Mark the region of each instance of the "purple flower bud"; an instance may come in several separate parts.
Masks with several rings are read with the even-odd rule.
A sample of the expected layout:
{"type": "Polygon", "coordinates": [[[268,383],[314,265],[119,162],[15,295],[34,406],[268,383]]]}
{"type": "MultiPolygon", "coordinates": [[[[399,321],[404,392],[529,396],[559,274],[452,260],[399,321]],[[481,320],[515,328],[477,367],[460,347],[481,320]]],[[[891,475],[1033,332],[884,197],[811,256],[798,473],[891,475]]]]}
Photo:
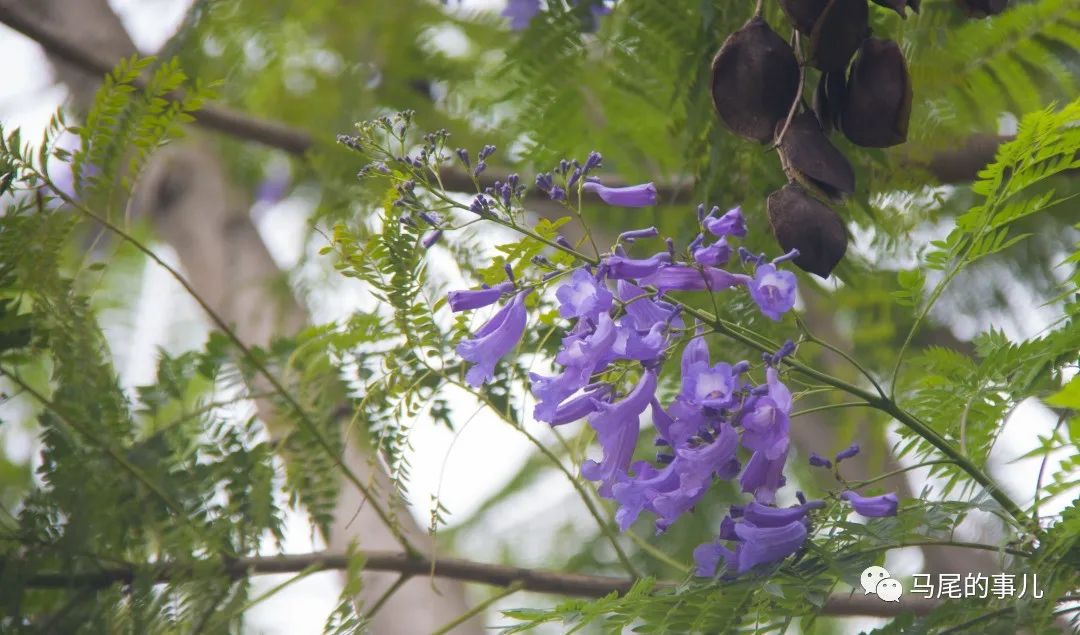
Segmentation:
{"type": "Polygon", "coordinates": [[[649,227],[649,228],[637,230],[632,230],[621,233],[618,238],[619,241],[624,241],[630,243],[637,239],[655,237],[659,235],[659,230],[655,227],[649,227]]]}
{"type": "Polygon", "coordinates": [[[491,214],[491,209],[487,199],[482,195],[477,195],[469,206],[470,211],[482,216],[486,216],[491,214]]]}
{"type": "Polygon", "coordinates": [[[468,169],[471,167],[471,163],[469,154],[467,150],[463,148],[459,148],[455,151],[458,158],[466,169],[468,169]]]}
{"type": "Polygon", "coordinates": [[[437,227],[441,224],[443,219],[438,213],[424,211],[419,214],[420,218],[433,227],[437,227]]]}
{"type": "Polygon", "coordinates": [[[699,204],[696,209],[696,212],[699,223],[704,221],[705,217],[705,208],[704,204],[699,204]]]}
{"type": "Polygon", "coordinates": [[[794,248],[786,254],[783,255],[772,260],[772,264],[777,265],[798,258],[800,254],[799,250],[794,248]]]}
{"type": "Polygon", "coordinates": [[[558,173],[565,175],[568,171],[571,165],[570,161],[563,159],[559,161],[559,165],[557,169],[558,173]]]}
{"type": "Polygon", "coordinates": [[[738,253],[742,262],[745,264],[752,263],[756,266],[764,265],[765,259],[764,254],[760,255],[755,255],[744,247],[740,246],[738,249],[738,253]]]}
{"type": "MultiPolygon", "coordinates": [[[[718,266],[726,264],[730,258],[731,250],[727,243],[725,238],[722,238],[711,245],[704,247],[694,247],[692,243],[692,252],[694,261],[700,264],[710,266],[718,266]]],[[[697,240],[698,244],[700,244],[701,240],[697,240]]],[[[699,233],[699,237],[703,236],[699,233]]]]}
{"type": "Polygon", "coordinates": [[[474,177],[478,176],[485,171],[486,167],[486,162],[483,160],[479,160],[473,172],[474,177]]]}
{"type": "Polygon", "coordinates": [[[504,266],[504,270],[506,274],[508,279],[511,283],[515,283],[515,278],[512,266],[507,262],[504,266]]]}
{"type": "Polygon", "coordinates": [[[844,460],[853,457],[859,453],[860,449],[859,444],[855,443],[850,446],[846,449],[836,454],[834,458],[835,462],[839,463],[844,460]]]}
{"type": "Polygon", "coordinates": [[[809,457],[809,463],[811,466],[825,468],[832,468],[832,462],[812,451],[809,457]]]}
{"type": "Polygon", "coordinates": [[[703,244],[704,240],[704,235],[700,233],[691,241],[688,247],[689,251],[692,253],[696,250],[703,244]]]}
{"type": "Polygon", "coordinates": [[[551,188],[549,195],[552,200],[561,201],[566,199],[566,194],[565,190],[561,187],[556,185],[551,188]]]}
{"type": "Polygon", "coordinates": [[[421,243],[425,249],[429,249],[440,239],[443,233],[442,230],[435,230],[430,232],[429,232],[422,238],[421,243]]]}
{"type": "Polygon", "coordinates": [[[593,151],[589,153],[582,171],[584,175],[594,169],[602,166],[602,156],[598,151],[593,151]]]}
{"type": "Polygon", "coordinates": [[[520,178],[517,173],[513,173],[507,176],[507,184],[512,190],[516,190],[519,184],[520,178]]]}
{"type": "Polygon", "coordinates": [[[880,496],[864,497],[853,491],[846,491],[841,494],[841,498],[851,503],[854,510],[859,514],[866,517],[875,517],[896,516],[898,508],[898,499],[895,493],[888,493],[880,496]]]}
{"type": "Polygon", "coordinates": [[[554,187],[553,176],[549,173],[541,173],[536,176],[535,182],[537,187],[543,191],[548,192],[554,187]]]}
{"type": "Polygon", "coordinates": [[[747,232],[745,221],[741,212],[741,207],[736,207],[726,212],[721,218],[706,218],[703,222],[706,229],[711,233],[717,236],[733,236],[742,237],[746,236],[747,232]]]}
{"type": "Polygon", "coordinates": [[[479,161],[483,161],[489,157],[496,151],[496,147],[492,145],[485,145],[478,154],[479,161]]]}
{"type": "Polygon", "coordinates": [[[555,237],[554,241],[560,246],[566,249],[574,249],[574,246],[562,235],[560,234],[555,237]]]}
{"type": "Polygon", "coordinates": [[[582,171],[580,168],[576,168],[571,175],[567,182],[567,189],[572,190],[576,185],[578,181],[582,175],[582,171]]]}
{"type": "Polygon", "coordinates": [[[675,244],[672,238],[668,237],[665,240],[665,242],[668,252],[671,256],[673,260],[676,256],[675,244]]]}
{"type": "Polygon", "coordinates": [[[597,194],[604,202],[610,205],[626,207],[643,207],[655,205],[657,201],[657,191],[652,182],[632,186],[617,188],[609,188],[594,180],[589,180],[584,184],[583,189],[597,194]]]}
{"type": "Polygon", "coordinates": [[[457,312],[485,307],[490,305],[499,300],[502,295],[514,289],[514,284],[510,282],[504,282],[492,287],[477,289],[450,291],[448,295],[448,302],[453,312],[457,312]]]}

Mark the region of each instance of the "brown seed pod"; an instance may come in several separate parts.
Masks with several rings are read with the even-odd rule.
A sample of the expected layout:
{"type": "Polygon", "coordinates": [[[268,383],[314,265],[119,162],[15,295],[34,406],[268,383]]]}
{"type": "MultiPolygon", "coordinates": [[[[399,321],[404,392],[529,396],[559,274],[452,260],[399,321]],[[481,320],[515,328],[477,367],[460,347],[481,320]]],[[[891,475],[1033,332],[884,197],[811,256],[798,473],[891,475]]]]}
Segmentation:
{"type": "Polygon", "coordinates": [[[846,74],[842,73],[823,73],[814,94],[813,101],[813,108],[823,131],[827,134],[839,126],[839,117],[846,89],[846,74]]]}
{"type": "Polygon", "coordinates": [[[780,5],[784,12],[797,30],[806,35],[810,35],[817,21],[827,4],[828,0],[780,0],[780,5]]]}
{"type": "Polygon", "coordinates": [[[830,208],[810,195],[799,185],[790,182],[781,189],[770,194],[767,201],[768,217],[775,236],[784,251],[798,249],[800,255],[793,261],[799,268],[826,279],[845,254],[847,245],[847,231],[840,217],[830,208]]]}
{"type": "Polygon", "coordinates": [[[907,16],[905,10],[906,7],[911,7],[914,13],[919,13],[919,0],[872,0],[875,4],[892,10],[899,14],[901,18],[906,19],[907,16]]]}
{"type": "MultiPolygon", "coordinates": [[[[809,111],[804,111],[793,118],[778,147],[782,163],[789,176],[801,182],[807,181],[831,198],[838,199],[843,195],[854,192],[855,182],[854,172],[851,165],[844,156],[828,139],[823,132],[814,114],[809,111]]],[[[777,127],[782,128],[784,121],[777,127]]]]}
{"type": "Polygon", "coordinates": [[[999,14],[1007,8],[1008,0],[956,0],[957,4],[963,9],[968,16],[976,18],[982,18],[999,14]]]}
{"type": "Polygon", "coordinates": [[[890,147],[904,142],[907,137],[912,98],[911,82],[904,57],[898,45],[890,40],[870,38],[863,44],[852,66],[840,118],[840,127],[847,138],[855,144],[866,147],[890,147]]]}
{"type": "Polygon", "coordinates": [[[714,105],[723,123],[737,135],[764,143],[772,140],[777,122],[785,119],[797,95],[799,82],[799,66],[791,46],[772,30],[761,17],[756,16],[728,37],[712,62],[712,95],[714,105]]]}
{"type": "Polygon", "coordinates": [[[810,33],[809,60],[811,66],[827,72],[839,72],[845,70],[852,56],[858,49],[860,45],[870,34],[868,5],[866,0],[830,0],[810,33]]]}

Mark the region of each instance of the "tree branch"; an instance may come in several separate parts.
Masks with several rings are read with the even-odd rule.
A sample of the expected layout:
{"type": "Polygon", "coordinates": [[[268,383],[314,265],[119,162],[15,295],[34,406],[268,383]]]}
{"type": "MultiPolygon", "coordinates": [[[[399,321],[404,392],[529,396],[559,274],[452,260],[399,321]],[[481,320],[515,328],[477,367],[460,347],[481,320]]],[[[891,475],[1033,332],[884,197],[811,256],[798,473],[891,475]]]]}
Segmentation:
{"type": "MultiPolygon", "coordinates": [[[[197,125],[235,137],[263,144],[293,154],[301,155],[313,147],[317,140],[307,131],[279,122],[257,117],[219,105],[208,103],[194,115],[197,125]]],[[[0,0],[0,22],[34,40],[51,55],[85,71],[102,75],[110,73],[118,60],[108,59],[74,44],[61,34],[51,30],[43,16],[18,10],[11,0],[0,0]]],[[[958,145],[957,149],[935,153],[929,159],[912,166],[926,170],[942,184],[972,181],[981,169],[993,160],[998,145],[1010,137],[983,134],[973,136],[958,145]]],[[[658,199],[668,203],[688,203],[694,190],[685,183],[658,185],[658,199]]],[[[473,184],[469,175],[459,170],[447,170],[442,177],[446,189],[454,191],[473,191],[473,184]]],[[[546,199],[546,195],[531,188],[528,195],[546,199]]],[[[136,85],[144,85],[144,80],[136,80],[136,85]]],[[[490,180],[506,180],[501,175],[490,180]]]]}
{"type": "MultiPolygon", "coordinates": [[[[513,587],[528,591],[589,598],[601,598],[612,592],[625,593],[632,587],[634,581],[627,578],[576,574],[485,563],[453,558],[441,558],[433,562],[427,558],[410,556],[404,552],[369,551],[360,553],[364,560],[364,571],[389,571],[411,576],[433,576],[500,587],[513,587]]],[[[350,559],[342,555],[311,553],[309,554],[238,558],[225,563],[225,573],[234,579],[258,575],[299,573],[303,571],[346,570],[350,559]]],[[[871,616],[890,617],[905,613],[926,614],[937,606],[936,601],[914,597],[904,598],[901,603],[884,602],[875,597],[835,595],[828,599],[822,610],[823,614],[841,616],[871,616]]],[[[135,567],[122,567],[83,573],[56,572],[32,574],[24,578],[26,586],[55,589],[91,587],[102,588],[117,584],[130,584],[137,578],[135,567]]],[[[157,583],[165,583],[196,571],[205,571],[207,563],[147,565],[147,569],[155,570],[154,579],[157,583]]],[[[660,580],[654,587],[660,590],[674,589],[678,583],[660,580]]],[[[0,571],[15,563],[0,560],[0,571]]]]}

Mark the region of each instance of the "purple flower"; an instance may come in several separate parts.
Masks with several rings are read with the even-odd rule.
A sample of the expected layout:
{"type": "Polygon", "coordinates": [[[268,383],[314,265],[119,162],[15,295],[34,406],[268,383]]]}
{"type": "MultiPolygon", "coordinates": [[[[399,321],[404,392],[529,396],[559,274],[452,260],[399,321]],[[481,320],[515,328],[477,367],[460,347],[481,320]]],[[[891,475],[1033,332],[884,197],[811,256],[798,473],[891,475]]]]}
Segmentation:
{"type": "Polygon", "coordinates": [[[754,279],[749,284],[749,290],[752,298],[759,307],[764,315],[775,321],[779,321],[782,314],[790,310],[795,305],[796,285],[796,278],[792,272],[778,270],[771,264],[763,264],[756,268],[754,279]]]}
{"type": "Polygon", "coordinates": [[[526,28],[532,20],[540,11],[540,0],[507,0],[507,4],[500,15],[510,18],[510,27],[516,31],[526,28]]]}
{"type": "Polygon", "coordinates": [[[497,301],[503,294],[513,290],[514,284],[508,281],[493,286],[477,289],[450,291],[448,295],[448,301],[452,312],[457,312],[485,307],[490,305],[497,301]]]}
{"type": "Polygon", "coordinates": [[[443,230],[434,230],[425,234],[422,239],[421,242],[424,248],[429,249],[435,244],[436,244],[443,234],[443,230]]]}
{"type": "Polygon", "coordinates": [[[643,207],[655,205],[657,201],[657,190],[652,182],[627,187],[611,188],[605,186],[594,180],[588,180],[582,186],[585,191],[596,193],[604,202],[610,205],[625,207],[643,207]]]}
{"type": "Polygon", "coordinates": [[[860,448],[859,444],[855,443],[836,454],[834,458],[835,462],[839,463],[842,461],[853,457],[860,452],[860,448]]]}
{"type": "Polygon", "coordinates": [[[573,332],[563,340],[563,347],[556,357],[556,362],[565,366],[564,372],[551,378],[534,373],[530,373],[531,389],[537,401],[533,416],[538,420],[552,423],[557,415],[557,410],[561,403],[586,385],[598,366],[611,357],[611,351],[617,335],[614,324],[608,314],[601,313],[594,329],[584,320],[579,321],[573,332]]]}
{"type": "Polygon", "coordinates": [[[621,476],[613,488],[613,496],[621,505],[615,517],[624,531],[633,523],[642,511],[648,510],[657,516],[657,531],[663,531],[694,506],[704,496],[714,477],[731,478],[737,473],[739,467],[736,455],[739,437],[731,425],[723,424],[713,442],[694,446],[686,445],[677,449],[671,463],[662,470],[657,470],[643,461],[634,465],[635,477],[621,476]]]}
{"type": "Polygon", "coordinates": [[[616,288],[619,299],[625,303],[625,310],[627,314],[633,321],[635,328],[642,331],[650,329],[653,325],[659,322],[668,322],[676,327],[682,327],[682,320],[675,315],[674,307],[665,302],[659,302],[649,297],[643,297],[647,293],[644,289],[624,280],[618,280],[616,288]]]}
{"type": "Polygon", "coordinates": [[[618,280],[622,279],[641,278],[652,274],[665,265],[671,262],[671,256],[667,251],[657,253],[647,259],[633,259],[623,256],[615,255],[606,257],[603,264],[607,277],[618,280]]]}
{"type": "Polygon", "coordinates": [[[720,291],[731,287],[750,283],[751,278],[743,274],[732,274],[724,270],[711,267],[707,267],[700,269],[686,265],[676,264],[661,268],[654,273],[640,278],[639,283],[643,285],[650,285],[655,287],[661,292],[672,290],[699,290],[720,291]]]}
{"type": "Polygon", "coordinates": [[[555,294],[560,303],[559,313],[563,318],[588,317],[595,320],[601,313],[606,313],[611,309],[613,294],[585,269],[577,269],[571,276],[570,280],[559,287],[555,294]]]}
{"type": "Polygon", "coordinates": [[[695,362],[690,365],[683,377],[683,386],[680,395],[687,401],[703,408],[710,408],[714,410],[729,408],[735,405],[741,387],[737,372],[731,365],[721,362],[709,368],[707,363],[695,362]]]}
{"type": "Polygon", "coordinates": [[[789,415],[792,402],[791,393],[784,384],[779,381],[777,370],[771,367],[766,370],[768,393],[754,398],[753,404],[742,417],[740,421],[744,429],[742,444],[748,449],[762,453],[767,460],[774,460],[786,454],[789,446],[789,415]]]}
{"type": "Polygon", "coordinates": [[[787,451],[785,450],[782,455],[774,459],[770,459],[762,452],[754,452],[747,464],[740,477],[740,486],[742,491],[753,494],[756,501],[766,504],[774,503],[776,491],[785,484],[786,480],[782,473],[786,461],[787,451]]]}
{"type": "Polygon", "coordinates": [[[666,334],[668,325],[666,322],[657,322],[646,332],[639,332],[633,325],[633,320],[625,317],[617,323],[617,333],[612,349],[615,358],[628,359],[640,361],[646,361],[658,358],[666,347],[668,339],[666,334]]]}
{"type": "Polygon", "coordinates": [[[703,223],[706,230],[716,236],[729,236],[744,237],[748,234],[744,218],[741,212],[741,207],[736,207],[726,212],[721,218],[709,217],[704,219],[703,223]]]}
{"type": "MultiPolygon", "coordinates": [[[[822,501],[813,501],[790,508],[775,508],[752,502],[742,510],[738,520],[728,517],[721,524],[720,539],[736,541],[735,548],[731,549],[716,542],[703,544],[695,549],[694,556],[697,566],[696,575],[703,577],[714,577],[722,558],[728,571],[735,574],[745,573],[757,565],[777,562],[798,551],[805,541],[808,533],[806,514],[809,510],[822,507],[822,501]]],[[[736,516],[736,509],[732,507],[732,516],[736,516]]]]}
{"type": "Polygon", "coordinates": [[[731,254],[731,250],[727,243],[725,237],[706,247],[697,247],[692,249],[694,261],[700,265],[715,266],[726,264],[729,259],[731,254]]]}
{"type": "Polygon", "coordinates": [[[853,491],[846,491],[841,494],[841,498],[851,503],[854,510],[859,514],[866,517],[875,517],[896,516],[898,507],[898,499],[895,493],[887,493],[879,496],[863,497],[853,491]]]}
{"type": "Polygon", "coordinates": [[[561,425],[582,419],[596,411],[600,402],[610,393],[610,386],[600,385],[590,392],[585,392],[578,396],[565,401],[556,408],[554,414],[548,422],[553,426],[561,425]]]}
{"type": "Polygon", "coordinates": [[[618,239],[623,242],[632,243],[637,239],[657,237],[659,234],[659,230],[655,227],[650,227],[644,229],[627,231],[620,234],[618,239]]]}
{"type": "Polygon", "coordinates": [[[832,468],[832,462],[812,451],[809,457],[809,463],[811,466],[825,468],[832,468]]]}
{"type": "Polygon", "coordinates": [[[654,396],[657,382],[656,374],[648,370],[642,376],[635,388],[620,402],[600,404],[598,412],[589,419],[590,425],[594,428],[603,451],[603,458],[599,463],[587,459],[582,466],[581,471],[587,480],[602,481],[599,490],[601,495],[610,497],[612,488],[619,474],[624,474],[629,466],[638,437],[639,427],[639,416],[649,405],[654,396]]]}
{"type": "Polygon", "coordinates": [[[475,333],[474,337],[460,342],[455,350],[465,360],[474,364],[466,373],[466,382],[477,388],[492,379],[495,366],[499,360],[514,348],[522,336],[527,318],[524,300],[529,291],[523,291],[516,294],[512,301],[501,309],[475,333]]]}

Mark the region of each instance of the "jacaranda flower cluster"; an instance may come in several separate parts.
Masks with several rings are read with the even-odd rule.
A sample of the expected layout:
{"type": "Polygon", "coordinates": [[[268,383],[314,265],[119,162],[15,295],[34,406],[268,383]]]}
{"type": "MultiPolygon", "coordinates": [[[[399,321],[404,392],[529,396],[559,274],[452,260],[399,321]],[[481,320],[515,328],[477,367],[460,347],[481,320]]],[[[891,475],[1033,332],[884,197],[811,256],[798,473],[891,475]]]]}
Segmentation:
{"type": "MultiPolygon", "coordinates": [[[[784,467],[788,456],[792,394],[780,379],[779,365],[795,348],[790,342],[774,353],[764,355],[764,382],[756,385],[750,378],[751,363],[712,361],[702,326],[692,322],[669,292],[747,292],[763,315],[777,321],[796,304],[796,278],[781,265],[798,255],[796,251],[771,261],[731,244],[747,235],[746,223],[739,207],[725,212],[698,210],[701,233],[682,251],[668,238],[662,249],[641,258],[627,254],[625,247],[638,241],[660,241],[655,227],[623,232],[613,248],[594,263],[544,277],[559,281],[554,291],[558,315],[572,323],[554,360],[560,369],[552,375],[530,373],[535,419],[557,426],[585,418],[596,434],[601,451],[598,460],[587,459],[581,467],[582,476],[597,483],[599,493],[618,502],[617,523],[625,532],[644,511],[654,516],[657,532],[662,532],[699,502],[716,479],[735,480],[751,500],[733,508],[722,523],[717,541],[699,546],[695,553],[698,575],[714,576],[722,560],[728,574],[741,574],[758,565],[777,562],[801,549],[809,531],[808,512],[824,504],[800,497],[801,505],[776,508],[776,492],[785,484],[784,467]],[[679,366],[680,390],[668,404],[660,402],[656,392],[663,368],[679,345],[683,345],[679,366]],[[642,415],[650,413],[659,451],[654,461],[633,461],[642,415]]],[[[525,331],[525,297],[535,290],[509,280],[496,286],[449,293],[452,311],[474,309],[509,299],[474,335],[458,344],[457,352],[471,364],[465,380],[476,387],[492,379],[497,362],[515,347],[525,331]]],[[[655,204],[655,190],[650,183],[612,190],[587,174],[601,164],[596,152],[583,164],[565,164],[554,171],[562,176],[561,187],[550,173],[537,176],[536,185],[553,199],[562,201],[571,187],[592,192],[609,204],[632,206],[655,204]]],[[[844,493],[857,511],[880,516],[889,503],[844,493]]]]}

